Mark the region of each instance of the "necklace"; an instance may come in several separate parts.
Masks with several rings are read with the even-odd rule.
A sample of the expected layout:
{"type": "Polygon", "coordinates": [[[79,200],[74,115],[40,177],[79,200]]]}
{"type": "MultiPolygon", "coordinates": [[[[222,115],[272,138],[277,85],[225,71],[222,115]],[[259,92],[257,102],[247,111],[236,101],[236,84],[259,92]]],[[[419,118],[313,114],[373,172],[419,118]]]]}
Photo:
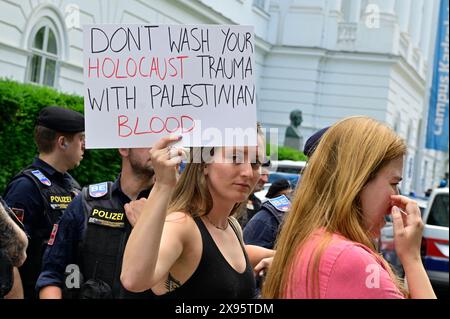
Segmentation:
{"type": "Polygon", "coordinates": [[[221,227],[212,222],[209,218],[208,215],[205,215],[205,216],[209,223],[213,225],[216,228],[220,230],[225,231],[228,227],[228,222],[227,225],[225,227],[221,227]]]}

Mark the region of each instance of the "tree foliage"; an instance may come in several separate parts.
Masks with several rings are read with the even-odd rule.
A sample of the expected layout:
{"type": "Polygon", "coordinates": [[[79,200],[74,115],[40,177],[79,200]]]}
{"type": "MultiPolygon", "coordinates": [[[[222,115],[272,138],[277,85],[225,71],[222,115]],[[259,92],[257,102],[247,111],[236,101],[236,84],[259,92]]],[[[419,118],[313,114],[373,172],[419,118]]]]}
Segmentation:
{"type": "MultiPolygon", "coordinates": [[[[0,193],[2,193],[10,179],[23,168],[30,164],[37,154],[37,150],[33,136],[35,121],[40,110],[46,106],[55,105],[69,108],[82,113],[84,109],[83,98],[79,96],[60,93],[51,88],[38,86],[30,84],[23,84],[8,80],[0,80],[0,188],[0,193]]],[[[78,181],[82,185],[115,179],[120,170],[120,157],[117,150],[86,150],[83,161],[80,166],[70,172],[78,181]]]]}

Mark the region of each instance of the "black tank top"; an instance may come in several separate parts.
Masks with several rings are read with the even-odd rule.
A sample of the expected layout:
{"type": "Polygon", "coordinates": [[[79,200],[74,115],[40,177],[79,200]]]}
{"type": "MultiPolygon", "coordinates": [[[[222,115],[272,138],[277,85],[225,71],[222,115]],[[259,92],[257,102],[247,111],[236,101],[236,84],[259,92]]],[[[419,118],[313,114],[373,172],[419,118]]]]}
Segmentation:
{"type": "Polygon", "coordinates": [[[200,262],[197,268],[189,279],[185,283],[175,290],[157,297],[172,299],[244,299],[255,298],[255,281],[252,268],[244,248],[241,244],[245,257],[246,263],[246,267],[244,273],[238,273],[226,260],[215,243],[200,217],[194,219],[201,233],[203,249],[200,262]]]}

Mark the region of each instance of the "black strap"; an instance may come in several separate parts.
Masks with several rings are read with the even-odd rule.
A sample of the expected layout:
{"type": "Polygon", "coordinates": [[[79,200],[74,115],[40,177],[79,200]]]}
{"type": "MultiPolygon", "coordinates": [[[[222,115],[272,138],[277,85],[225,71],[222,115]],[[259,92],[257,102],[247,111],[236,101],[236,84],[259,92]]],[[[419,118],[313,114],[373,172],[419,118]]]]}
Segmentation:
{"type": "Polygon", "coordinates": [[[228,216],[228,221],[233,230],[237,236],[239,240],[242,247],[244,247],[245,244],[244,243],[242,231],[237,220],[234,216],[230,216],[229,218],[228,216]]]}
{"type": "Polygon", "coordinates": [[[10,292],[13,286],[14,280],[13,271],[13,267],[10,261],[6,257],[3,253],[4,252],[0,251],[0,299],[3,299],[6,294],[10,292]]]}

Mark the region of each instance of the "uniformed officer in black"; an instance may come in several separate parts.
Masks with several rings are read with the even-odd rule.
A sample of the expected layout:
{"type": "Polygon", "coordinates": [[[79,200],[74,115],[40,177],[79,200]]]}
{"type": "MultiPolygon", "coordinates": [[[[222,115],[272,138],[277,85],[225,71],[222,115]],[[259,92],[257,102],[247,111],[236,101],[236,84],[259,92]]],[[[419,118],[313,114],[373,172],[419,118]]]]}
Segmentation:
{"type": "Polygon", "coordinates": [[[53,233],[44,255],[42,271],[37,282],[36,289],[39,293],[40,298],[79,298],[88,299],[149,298],[154,295],[149,291],[138,294],[126,291],[120,283],[120,276],[125,246],[137,217],[125,214],[124,205],[132,200],[148,197],[154,174],[148,148],[139,148],[135,149],[118,149],[122,159],[122,166],[121,173],[115,183],[107,182],[96,184],[83,188],[81,194],[74,199],[67,209],[58,226],[57,232],[53,233]]]}
{"type": "Polygon", "coordinates": [[[67,171],[78,166],[83,157],[84,151],[84,118],[82,114],[62,107],[50,106],[42,109],[37,119],[34,134],[39,154],[34,160],[32,164],[23,170],[12,179],[6,188],[4,198],[6,202],[12,209],[16,215],[21,217],[29,240],[27,252],[28,257],[24,265],[19,269],[24,288],[25,298],[35,299],[36,295],[34,288],[41,266],[42,255],[54,224],[56,224],[72,199],[80,190],[80,186],[67,171]]]}

